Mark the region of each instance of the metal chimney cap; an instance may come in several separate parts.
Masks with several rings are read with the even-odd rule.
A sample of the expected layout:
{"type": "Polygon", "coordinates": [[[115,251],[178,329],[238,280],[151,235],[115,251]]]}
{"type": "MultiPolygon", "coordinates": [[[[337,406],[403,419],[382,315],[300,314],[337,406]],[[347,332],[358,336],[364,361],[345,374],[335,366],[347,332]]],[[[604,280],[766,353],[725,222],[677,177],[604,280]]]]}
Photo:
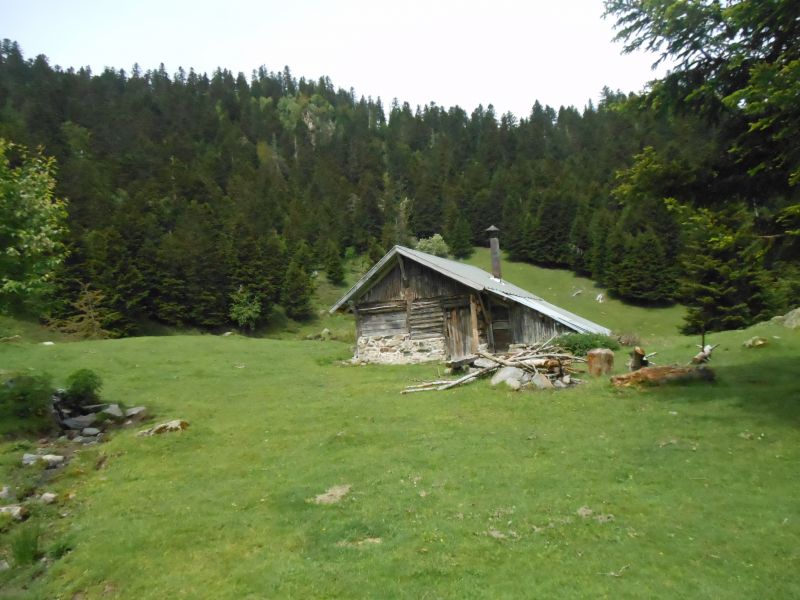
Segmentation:
{"type": "Polygon", "coordinates": [[[496,233],[500,231],[496,226],[492,225],[484,231],[488,232],[486,233],[496,233]]]}

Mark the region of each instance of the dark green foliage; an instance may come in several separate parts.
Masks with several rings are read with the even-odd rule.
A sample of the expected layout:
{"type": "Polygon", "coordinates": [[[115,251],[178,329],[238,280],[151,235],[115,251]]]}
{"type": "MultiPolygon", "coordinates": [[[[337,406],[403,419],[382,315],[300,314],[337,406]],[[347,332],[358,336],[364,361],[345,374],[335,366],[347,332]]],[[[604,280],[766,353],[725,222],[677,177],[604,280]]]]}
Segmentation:
{"type": "Polygon", "coordinates": [[[229,315],[231,319],[241,328],[246,328],[252,331],[260,319],[262,312],[262,305],[258,295],[240,286],[235,292],[231,294],[231,303],[229,315]]]}
{"type": "Polygon", "coordinates": [[[329,243],[325,265],[326,275],[331,284],[340,285],[344,282],[345,273],[341,255],[338,246],[333,242],[329,243]]]}
{"type": "Polygon", "coordinates": [[[61,304],[50,316],[66,320],[88,314],[76,302],[99,309],[92,337],[136,334],[139,325],[153,319],[170,325],[221,328],[230,323],[233,295],[242,287],[266,317],[285,294],[291,256],[311,280],[323,268],[333,282],[340,278],[327,244],[355,248],[372,265],[393,245],[443,232],[455,257],[468,256],[473,243],[484,244],[484,230],[493,223],[501,228],[501,246],[514,259],[570,268],[591,275],[619,296],[639,302],[668,302],[675,292],[685,231],[664,209],[664,199],[714,210],[741,201],[752,210],[742,217],[769,256],[760,258],[757,279],[772,282],[768,306],[784,306],[793,289],[779,274],[798,261],[797,154],[788,137],[797,122],[797,44],[787,0],[778,1],[774,12],[755,3],[740,3],[729,10],[707,3],[689,3],[693,18],[682,20],[683,5],[667,10],[669,3],[607,2],[608,13],[624,19],[622,36],[631,44],[665,41],[667,54],[679,53],[679,69],[644,97],[604,89],[598,106],[554,108],[535,102],[529,116],[497,115],[491,106],[470,111],[428,104],[415,110],[397,101],[386,116],[382,104],[333,87],[329,79],[295,80],[288,69],[274,74],[261,67],[250,80],[222,68],[209,75],[181,71],[172,77],[163,68],[127,73],[109,68],[100,73],[51,67],[43,57],[25,61],[15,42],[0,42],[0,135],[54,156],[59,167],[55,196],[69,198],[67,243],[72,253],[55,276],[61,304]],[[709,17],[733,26],[709,37],[709,17]],[[708,59],[738,57],[744,62],[708,59]]]}
{"type": "Polygon", "coordinates": [[[51,376],[44,374],[39,375],[23,373],[5,375],[4,380],[0,385],[0,419],[7,420],[17,420],[19,424],[18,431],[41,432],[52,428],[53,423],[50,413],[51,398],[54,390],[51,384],[51,376]]]}
{"type": "Polygon", "coordinates": [[[620,345],[618,341],[612,337],[600,334],[592,334],[588,333],[584,334],[574,333],[561,335],[554,340],[554,344],[575,355],[582,356],[586,355],[589,351],[595,348],[607,348],[615,351],[619,349],[620,345]]]}
{"type": "Polygon", "coordinates": [[[456,258],[467,258],[472,255],[473,249],[469,225],[466,219],[459,213],[449,231],[449,235],[446,239],[451,254],[456,258]]]}
{"type": "Polygon", "coordinates": [[[307,320],[313,316],[313,308],[311,303],[314,289],[313,282],[306,270],[301,260],[292,259],[287,269],[284,283],[282,288],[281,303],[288,317],[297,320],[307,320]]]}
{"type": "Polygon", "coordinates": [[[67,379],[66,401],[73,406],[81,406],[99,403],[99,393],[102,387],[102,378],[90,369],[80,369],[70,374],[67,379]]]}

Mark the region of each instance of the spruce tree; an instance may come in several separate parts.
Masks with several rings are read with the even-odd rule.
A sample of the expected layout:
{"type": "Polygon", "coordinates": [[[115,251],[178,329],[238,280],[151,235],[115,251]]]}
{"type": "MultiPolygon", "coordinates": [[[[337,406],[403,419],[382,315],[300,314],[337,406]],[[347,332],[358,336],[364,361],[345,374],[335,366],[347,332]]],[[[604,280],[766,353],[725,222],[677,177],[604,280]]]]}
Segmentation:
{"type": "Polygon", "coordinates": [[[313,281],[300,261],[293,258],[286,271],[285,280],[282,288],[281,303],[288,317],[300,321],[310,319],[313,315],[312,299],[314,290],[313,281]]]}
{"type": "Polygon", "coordinates": [[[335,242],[330,241],[328,245],[327,254],[325,264],[326,275],[330,283],[334,285],[341,285],[344,281],[345,272],[340,252],[338,247],[335,242]]]}
{"type": "Polygon", "coordinates": [[[447,241],[451,254],[456,258],[462,259],[471,256],[473,252],[473,247],[471,241],[471,234],[468,222],[463,215],[458,214],[451,228],[447,241]]]}

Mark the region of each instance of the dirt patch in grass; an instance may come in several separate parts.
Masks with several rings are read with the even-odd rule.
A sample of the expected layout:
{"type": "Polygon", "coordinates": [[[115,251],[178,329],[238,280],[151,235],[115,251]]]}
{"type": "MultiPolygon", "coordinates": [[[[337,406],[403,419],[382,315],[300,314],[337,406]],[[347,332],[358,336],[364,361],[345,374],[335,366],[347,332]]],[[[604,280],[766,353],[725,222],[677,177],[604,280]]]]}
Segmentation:
{"type": "Polygon", "coordinates": [[[382,539],[377,537],[369,537],[353,541],[343,540],[336,543],[336,547],[351,548],[362,548],[362,547],[378,545],[382,543],[382,539]]]}
{"type": "Polygon", "coordinates": [[[349,483],[342,485],[337,485],[330,488],[324,493],[316,496],[314,499],[314,503],[320,505],[329,505],[338,503],[345,496],[349,493],[352,487],[349,483]]]}

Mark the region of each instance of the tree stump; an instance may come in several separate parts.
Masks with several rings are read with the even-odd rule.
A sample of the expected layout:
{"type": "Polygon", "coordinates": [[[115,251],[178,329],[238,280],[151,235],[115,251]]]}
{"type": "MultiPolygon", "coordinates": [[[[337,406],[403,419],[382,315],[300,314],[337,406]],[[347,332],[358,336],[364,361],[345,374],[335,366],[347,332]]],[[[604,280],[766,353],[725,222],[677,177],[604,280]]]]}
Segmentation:
{"type": "Polygon", "coordinates": [[[597,348],[589,351],[587,355],[588,367],[589,374],[593,376],[599,376],[611,374],[614,364],[614,354],[611,350],[603,348],[597,348]]]}
{"type": "Polygon", "coordinates": [[[636,346],[629,356],[631,356],[630,367],[630,371],[636,371],[644,367],[649,366],[649,362],[646,355],[645,351],[640,347],[636,346]]]}

